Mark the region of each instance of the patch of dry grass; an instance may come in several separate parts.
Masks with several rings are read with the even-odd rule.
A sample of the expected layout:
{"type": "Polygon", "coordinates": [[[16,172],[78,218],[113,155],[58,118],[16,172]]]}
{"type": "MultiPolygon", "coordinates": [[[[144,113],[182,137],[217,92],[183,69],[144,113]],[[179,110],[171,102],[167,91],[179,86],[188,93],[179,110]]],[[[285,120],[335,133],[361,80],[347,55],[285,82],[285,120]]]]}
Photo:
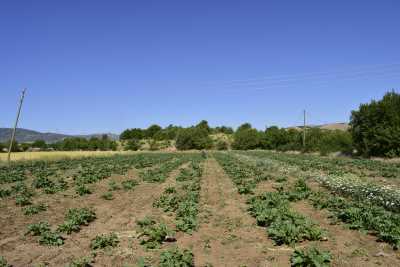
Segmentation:
{"type": "MultiPolygon", "coordinates": [[[[19,152],[11,154],[11,161],[32,160],[55,160],[71,158],[91,157],[96,156],[111,156],[117,154],[125,154],[134,153],[136,152],[120,151],[45,151],[41,152],[19,152]]],[[[0,153],[0,162],[7,161],[7,153],[0,153]]]]}

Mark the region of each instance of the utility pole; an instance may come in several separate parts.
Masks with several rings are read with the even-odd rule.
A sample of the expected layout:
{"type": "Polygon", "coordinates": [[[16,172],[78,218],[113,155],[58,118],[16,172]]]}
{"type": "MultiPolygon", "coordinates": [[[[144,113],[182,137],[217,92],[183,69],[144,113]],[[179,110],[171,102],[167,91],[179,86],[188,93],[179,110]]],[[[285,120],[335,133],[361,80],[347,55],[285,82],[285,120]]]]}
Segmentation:
{"type": "Polygon", "coordinates": [[[17,113],[17,115],[14,126],[12,133],[10,142],[8,152],[8,165],[10,166],[11,161],[10,160],[12,148],[15,137],[16,130],[18,123],[22,106],[26,91],[26,89],[24,89],[21,94],[19,105],[17,113]]]}
{"type": "Polygon", "coordinates": [[[303,148],[305,151],[306,145],[306,110],[305,109],[303,114],[304,116],[303,133],[303,148]]]}

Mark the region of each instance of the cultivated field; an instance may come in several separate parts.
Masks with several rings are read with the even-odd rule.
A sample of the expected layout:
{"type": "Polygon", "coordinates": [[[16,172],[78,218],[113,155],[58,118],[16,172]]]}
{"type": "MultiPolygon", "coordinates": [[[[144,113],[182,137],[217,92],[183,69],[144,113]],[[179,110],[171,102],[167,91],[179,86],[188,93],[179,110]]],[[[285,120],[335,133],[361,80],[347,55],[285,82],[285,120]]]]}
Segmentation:
{"type": "Polygon", "coordinates": [[[0,257],[0,266],[40,266],[289,266],[400,266],[400,254],[397,249],[400,245],[400,164],[366,160],[325,158],[307,155],[294,155],[264,151],[187,153],[139,153],[47,161],[16,161],[11,168],[0,166],[0,257]]]}

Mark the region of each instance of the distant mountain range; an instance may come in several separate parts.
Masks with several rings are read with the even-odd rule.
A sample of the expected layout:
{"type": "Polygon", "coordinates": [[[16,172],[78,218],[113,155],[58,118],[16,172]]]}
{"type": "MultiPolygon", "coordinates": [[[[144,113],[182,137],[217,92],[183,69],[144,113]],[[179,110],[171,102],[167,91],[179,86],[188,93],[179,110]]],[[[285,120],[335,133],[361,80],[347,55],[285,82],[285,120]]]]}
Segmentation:
{"type": "MultiPolygon", "coordinates": [[[[18,128],[16,132],[16,140],[21,143],[28,142],[33,142],[37,140],[43,140],[47,143],[52,143],[66,139],[64,138],[79,137],[89,139],[93,137],[101,137],[103,134],[76,135],[69,135],[56,133],[52,133],[48,132],[44,133],[36,131],[26,129],[18,128]]],[[[7,142],[10,138],[12,132],[12,128],[0,128],[0,142],[7,142]]],[[[103,133],[113,140],[118,140],[120,135],[109,133],[103,133]]]]}

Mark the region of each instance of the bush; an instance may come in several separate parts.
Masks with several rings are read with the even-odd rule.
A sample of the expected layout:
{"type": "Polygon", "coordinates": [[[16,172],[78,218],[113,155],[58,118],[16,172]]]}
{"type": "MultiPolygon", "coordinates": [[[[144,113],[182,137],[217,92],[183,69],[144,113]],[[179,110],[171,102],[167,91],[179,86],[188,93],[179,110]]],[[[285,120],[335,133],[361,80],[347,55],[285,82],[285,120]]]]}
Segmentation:
{"type": "Polygon", "coordinates": [[[140,143],[139,139],[132,139],[128,140],[126,144],[124,149],[127,150],[135,151],[139,150],[141,146],[140,143]]]}
{"type": "Polygon", "coordinates": [[[176,143],[176,148],[179,150],[183,150],[196,149],[198,150],[210,148],[212,145],[212,141],[208,134],[207,130],[197,127],[193,127],[189,128],[180,130],[177,136],[176,143]]]}
{"type": "Polygon", "coordinates": [[[234,135],[234,141],[232,145],[232,148],[236,150],[245,150],[258,148],[260,145],[260,135],[256,129],[249,129],[245,128],[247,129],[238,130],[234,135]]]}
{"type": "Polygon", "coordinates": [[[353,139],[354,145],[358,153],[367,156],[387,156],[389,157],[400,156],[400,94],[398,94],[393,91],[393,92],[386,93],[382,100],[378,101],[373,101],[368,104],[361,104],[359,110],[353,111],[350,120],[351,132],[353,139]]]}

